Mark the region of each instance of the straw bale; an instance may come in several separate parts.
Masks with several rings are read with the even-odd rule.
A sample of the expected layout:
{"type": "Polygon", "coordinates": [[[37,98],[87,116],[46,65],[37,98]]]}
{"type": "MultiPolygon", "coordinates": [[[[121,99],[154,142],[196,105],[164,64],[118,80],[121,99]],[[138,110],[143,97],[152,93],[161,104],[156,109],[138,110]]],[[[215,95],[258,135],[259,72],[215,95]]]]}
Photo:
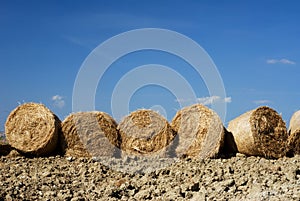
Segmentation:
{"type": "Polygon", "coordinates": [[[82,157],[108,157],[117,156],[117,148],[120,147],[120,140],[117,129],[117,124],[112,117],[107,114],[103,112],[97,111],[93,111],[89,112],[81,112],[70,114],[62,123],[62,133],[60,142],[63,154],[67,156],[82,157]]]}
{"type": "Polygon", "coordinates": [[[292,116],[290,120],[289,128],[288,147],[288,154],[291,155],[300,155],[300,110],[296,112],[292,115],[292,116]]]}
{"type": "Polygon", "coordinates": [[[176,151],[178,157],[201,158],[212,158],[217,157],[224,145],[225,131],[221,120],[217,114],[212,110],[200,104],[196,104],[191,106],[184,108],[178,111],[172,121],[171,125],[173,129],[178,135],[178,145],[176,151]]]}
{"type": "Polygon", "coordinates": [[[36,156],[40,156],[52,154],[55,150],[57,146],[58,134],[60,127],[60,120],[45,106],[41,104],[33,103],[26,103],[19,106],[11,112],[7,119],[5,126],[5,131],[7,140],[12,147],[18,150],[23,153],[36,156]]]}
{"type": "Polygon", "coordinates": [[[134,112],[127,116],[119,123],[118,127],[121,137],[122,144],[121,145],[122,152],[122,156],[131,156],[162,157],[166,157],[171,154],[171,147],[175,134],[166,119],[156,112],[151,110],[142,109],[134,112]]]}
{"type": "Polygon", "coordinates": [[[298,111],[296,111],[292,116],[289,123],[289,129],[288,129],[290,133],[294,133],[295,131],[300,129],[300,110],[298,111]]]}
{"type": "Polygon", "coordinates": [[[285,123],[280,115],[274,110],[265,106],[263,106],[256,109],[247,112],[229,122],[228,129],[233,135],[238,152],[242,153],[246,155],[261,156],[268,158],[278,158],[283,156],[286,154],[287,142],[287,137],[288,137],[285,123]]]}
{"type": "Polygon", "coordinates": [[[288,152],[289,156],[300,155],[300,130],[296,130],[295,132],[290,134],[288,140],[288,152]]]}

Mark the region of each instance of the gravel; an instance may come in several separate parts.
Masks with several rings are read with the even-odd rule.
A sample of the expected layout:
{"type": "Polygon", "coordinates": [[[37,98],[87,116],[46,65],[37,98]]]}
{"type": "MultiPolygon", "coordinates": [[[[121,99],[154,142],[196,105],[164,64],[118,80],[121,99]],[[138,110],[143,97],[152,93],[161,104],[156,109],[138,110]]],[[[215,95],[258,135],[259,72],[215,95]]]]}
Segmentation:
{"type": "MultiPolygon", "coordinates": [[[[289,158],[285,157],[275,160],[266,159],[258,157],[247,157],[238,153],[237,156],[225,159],[187,160],[179,160],[163,168],[141,171],[137,170],[130,172],[120,166],[118,170],[126,171],[116,171],[121,159],[111,159],[110,163],[116,166],[105,166],[100,160],[83,158],[63,157],[59,156],[43,158],[26,158],[21,156],[13,157],[0,157],[0,200],[68,200],[72,201],[89,200],[193,200],[294,200],[300,200],[300,155],[289,158]]],[[[135,160],[125,159],[129,163],[136,163],[135,160]]]]}

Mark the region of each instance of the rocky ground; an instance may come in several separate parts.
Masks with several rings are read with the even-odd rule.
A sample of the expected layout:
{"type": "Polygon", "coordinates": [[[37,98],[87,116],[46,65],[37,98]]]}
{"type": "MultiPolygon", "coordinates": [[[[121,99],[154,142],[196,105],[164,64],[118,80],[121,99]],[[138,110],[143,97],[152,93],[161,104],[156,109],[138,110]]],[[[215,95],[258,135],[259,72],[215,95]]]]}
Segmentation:
{"type": "MultiPolygon", "coordinates": [[[[180,160],[160,169],[151,169],[143,172],[136,170],[130,173],[125,169],[119,168],[124,172],[115,170],[120,161],[109,161],[116,166],[104,166],[102,162],[96,159],[90,159],[66,157],[29,158],[21,157],[0,157],[0,200],[118,200],[300,200],[300,156],[270,160],[258,157],[249,157],[239,154],[237,156],[226,159],[187,160],[180,160]]],[[[136,161],[132,159],[126,159],[127,163],[135,165],[136,161]]]]}

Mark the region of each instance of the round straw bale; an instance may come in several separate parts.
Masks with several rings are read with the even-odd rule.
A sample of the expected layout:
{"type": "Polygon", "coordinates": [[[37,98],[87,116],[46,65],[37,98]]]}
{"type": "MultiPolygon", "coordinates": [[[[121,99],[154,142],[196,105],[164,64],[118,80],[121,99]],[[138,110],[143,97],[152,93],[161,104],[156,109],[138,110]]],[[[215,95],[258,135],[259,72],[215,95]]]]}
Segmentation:
{"type": "Polygon", "coordinates": [[[300,130],[300,110],[298,111],[296,111],[292,116],[289,123],[289,133],[293,133],[297,130],[300,130]]]}
{"type": "Polygon", "coordinates": [[[37,156],[48,155],[52,153],[57,148],[58,133],[60,129],[60,120],[45,106],[41,104],[33,103],[26,103],[19,106],[11,112],[7,119],[5,126],[5,130],[7,139],[10,145],[14,148],[24,153],[37,156]]]}
{"type": "Polygon", "coordinates": [[[300,110],[296,112],[292,115],[292,116],[290,120],[289,129],[288,146],[288,153],[292,155],[300,154],[300,110]]]}
{"type": "Polygon", "coordinates": [[[178,157],[201,158],[212,158],[217,157],[223,147],[224,143],[225,134],[223,125],[221,120],[217,114],[212,110],[200,104],[197,104],[184,108],[178,111],[172,121],[171,125],[173,130],[177,132],[179,138],[178,143],[176,150],[178,157]]]}
{"type": "Polygon", "coordinates": [[[117,124],[112,117],[107,114],[103,112],[95,111],[90,112],[81,112],[70,114],[62,123],[61,147],[63,152],[66,156],[85,157],[109,157],[116,156],[117,152],[116,147],[120,147],[120,140],[117,129],[117,124]]]}
{"type": "Polygon", "coordinates": [[[134,112],[127,116],[119,123],[118,127],[121,137],[122,142],[121,146],[122,152],[122,156],[133,156],[162,157],[166,157],[170,152],[170,148],[175,135],[169,124],[166,119],[156,112],[150,110],[142,109],[134,112]]]}
{"type": "Polygon", "coordinates": [[[300,130],[296,130],[296,131],[290,134],[288,140],[288,155],[294,156],[295,155],[300,155],[300,130]]]}
{"type": "Polygon", "coordinates": [[[256,109],[249,111],[245,113],[233,120],[229,122],[228,129],[233,135],[238,152],[242,153],[246,155],[261,156],[268,158],[277,158],[285,156],[286,152],[287,142],[288,135],[287,134],[285,122],[283,121],[281,116],[274,110],[265,106],[263,106],[256,109]]]}

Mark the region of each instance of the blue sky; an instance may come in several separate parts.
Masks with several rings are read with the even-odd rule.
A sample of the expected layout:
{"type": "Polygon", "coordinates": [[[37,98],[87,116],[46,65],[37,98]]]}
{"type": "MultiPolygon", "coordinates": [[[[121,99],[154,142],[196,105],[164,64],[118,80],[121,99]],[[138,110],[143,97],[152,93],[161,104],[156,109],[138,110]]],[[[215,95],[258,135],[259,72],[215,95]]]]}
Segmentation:
{"type": "MultiPolygon", "coordinates": [[[[227,114],[225,123],[248,110],[253,109],[261,105],[267,105],[282,113],[283,118],[288,121],[293,112],[300,109],[300,91],[297,83],[300,73],[300,38],[299,14],[300,2],[295,0],[237,1],[233,0],[223,1],[81,1],[77,0],[69,1],[10,1],[0,1],[0,66],[1,70],[0,79],[1,92],[0,99],[0,130],[4,130],[4,124],[9,112],[23,102],[40,102],[47,106],[63,120],[72,110],[72,93],[76,76],[83,62],[93,49],[106,40],[118,34],[135,29],[148,28],[160,28],[172,30],[188,36],[202,46],[214,61],[222,77],[227,95],[227,114]]],[[[188,80],[195,91],[199,102],[209,104],[218,98],[210,96],[202,79],[183,61],[170,54],[154,51],[134,52],[115,62],[108,70],[100,81],[96,96],[96,109],[111,113],[111,94],[114,87],[120,78],[129,71],[140,65],[155,63],[168,66],[177,71],[188,80]]],[[[130,111],[140,108],[164,109],[169,121],[180,107],[174,95],[162,87],[149,85],[138,90],[132,98],[129,107],[130,111]]]]}

